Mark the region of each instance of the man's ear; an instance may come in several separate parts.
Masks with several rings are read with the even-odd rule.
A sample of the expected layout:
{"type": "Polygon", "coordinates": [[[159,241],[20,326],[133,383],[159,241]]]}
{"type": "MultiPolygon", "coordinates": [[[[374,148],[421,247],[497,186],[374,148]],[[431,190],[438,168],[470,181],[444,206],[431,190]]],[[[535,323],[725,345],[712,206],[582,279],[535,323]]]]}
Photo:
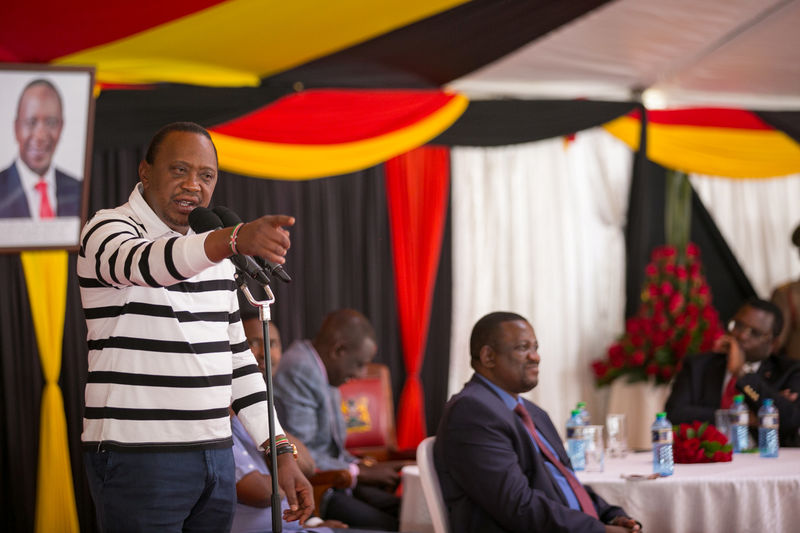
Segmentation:
{"type": "Polygon", "coordinates": [[[493,368],[495,365],[495,359],[496,355],[494,350],[488,345],[483,345],[479,353],[479,359],[482,366],[486,368],[493,368]]]}
{"type": "Polygon", "coordinates": [[[144,160],[139,163],[138,172],[139,178],[144,188],[148,188],[149,184],[150,169],[150,165],[144,160]]]}

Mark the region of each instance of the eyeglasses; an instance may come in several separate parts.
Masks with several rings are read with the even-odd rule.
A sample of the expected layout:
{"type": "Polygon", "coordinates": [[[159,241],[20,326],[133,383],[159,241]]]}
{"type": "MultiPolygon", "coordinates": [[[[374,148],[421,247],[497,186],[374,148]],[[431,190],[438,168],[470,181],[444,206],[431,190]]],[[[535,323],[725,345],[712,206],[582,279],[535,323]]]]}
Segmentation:
{"type": "Polygon", "coordinates": [[[738,320],[734,319],[728,323],[728,331],[732,333],[739,333],[757,339],[764,339],[770,336],[771,332],[763,332],[744,323],[738,320]]]}

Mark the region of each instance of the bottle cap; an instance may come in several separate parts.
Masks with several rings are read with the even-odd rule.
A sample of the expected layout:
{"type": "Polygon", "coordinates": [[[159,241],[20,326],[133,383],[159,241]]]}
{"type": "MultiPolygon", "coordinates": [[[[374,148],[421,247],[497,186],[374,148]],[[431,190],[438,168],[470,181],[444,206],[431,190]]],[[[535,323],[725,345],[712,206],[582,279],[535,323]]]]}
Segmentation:
{"type": "Polygon", "coordinates": [[[659,412],[656,414],[656,418],[659,419],[665,419],[666,417],[666,412],[659,412]]]}
{"type": "Polygon", "coordinates": [[[577,408],[585,408],[587,403],[582,401],[577,403],[577,408]]]}
{"type": "Polygon", "coordinates": [[[579,409],[574,409],[572,410],[571,411],[571,415],[574,416],[581,414],[579,409]]]}
{"type": "Polygon", "coordinates": [[[766,406],[772,406],[773,404],[773,399],[771,398],[765,398],[763,402],[763,405],[766,406]]]}
{"type": "Polygon", "coordinates": [[[733,399],[734,401],[734,403],[742,403],[744,400],[744,396],[740,394],[741,395],[735,395],[733,399]]]}

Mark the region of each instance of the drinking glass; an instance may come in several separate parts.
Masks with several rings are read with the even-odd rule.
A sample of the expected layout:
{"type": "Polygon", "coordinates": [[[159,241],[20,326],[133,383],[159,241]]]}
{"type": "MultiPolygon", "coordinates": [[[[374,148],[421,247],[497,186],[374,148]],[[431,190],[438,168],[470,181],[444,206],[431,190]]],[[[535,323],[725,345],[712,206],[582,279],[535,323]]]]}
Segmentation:
{"type": "Polygon", "coordinates": [[[715,425],[718,431],[725,435],[728,439],[729,443],[732,443],[731,434],[731,414],[729,409],[716,409],[715,412],[715,425]]]}
{"type": "Polygon", "coordinates": [[[582,436],[585,443],[585,471],[590,472],[602,472],[604,467],[604,445],[603,430],[604,426],[600,425],[588,425],[580,427],[582,436]]]}
{"type": "Polygon", "coordinates": [[[609,456],[613,458],[624,458],[627,453],[627,439],[626,414],[608,414],[606,420],[606,428],[608,445],[607,445],[609,456]]]}

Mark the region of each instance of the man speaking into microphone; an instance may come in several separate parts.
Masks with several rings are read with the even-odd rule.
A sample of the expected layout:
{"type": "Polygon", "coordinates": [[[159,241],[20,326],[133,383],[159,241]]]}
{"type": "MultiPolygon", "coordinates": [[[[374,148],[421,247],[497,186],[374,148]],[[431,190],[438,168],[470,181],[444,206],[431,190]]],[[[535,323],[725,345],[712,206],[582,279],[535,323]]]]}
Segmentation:
{"type": "Polygon", "coordinates": [[[314,508],[311,487],[295,463],[290,444],[279,438],[275,450],[268,450],[268,418],[265,385],[247,342],[239,315],[233,264],[224,259],[234,255],[257,256],[281,265],[291,242],[286,227],[295,224],[291,216],[267,215],[254,221],[198,234],[190,229],[188,217],[194,208],[208,206],[218,178],[216,150],[208,132],[196,123],[170,123],[155,134],[139,167],[139,181],[126,204],[98,212],[83,228],[77,270],[88,331],[89,365],[82,439],[89,482],[101,531],[178,531],[217,532],[229,530],[235,503],[234,465],[228,405],[232,406],[249,433],[269,453],[277,453],[279,483],[290,505],[283,519],[304,522],[314,508]]]}

